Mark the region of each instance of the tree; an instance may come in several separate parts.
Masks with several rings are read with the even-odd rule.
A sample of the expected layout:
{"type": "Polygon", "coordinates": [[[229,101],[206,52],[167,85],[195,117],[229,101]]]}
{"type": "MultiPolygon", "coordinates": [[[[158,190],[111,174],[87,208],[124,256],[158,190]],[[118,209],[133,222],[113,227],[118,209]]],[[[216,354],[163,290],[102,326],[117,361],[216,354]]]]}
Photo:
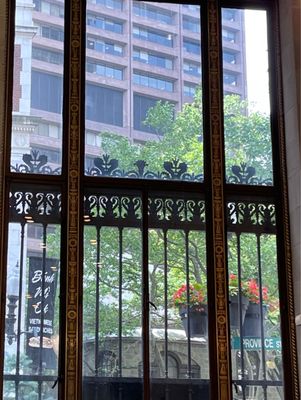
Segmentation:
{"type": "MultiPolygon", "coordinates": [[[[119,168],[128,171],[134,168],[136,160],[143,160],[150,171],[161,171],[164,162],[176,159],[187,164],[188,172],[195,174],[203,174],[203,128],[201,91],[197,91],[192,103],[184,105],[182,110],[177,113],[173,104],[161,101],[149,110],[144,124],[154,129],[157,134],[156,140],[146,141],[144,145],[132,144],[128,139],[109,132],[101,133],[102,152],[119,161],[119,168]]],[[[240,101],[239,96],[229,95],[224,98],[225,124],[226,169],[228,177],[243,164],[255,168],[257,176],[263,179],[270,179],[272,167],[271,156],[270,123],[268,116],[257,113],[248,114],[246,102],[240,101]],[[236,170],[232,168],[233,164],[237,166],[236,170]]],[[[119,273],[119,250],[118,243],[120,232],[117,228],[101,228],[101,271],[99,276],[101,291],[100,296],[101,300],[100,311],[103,324],[99,329],[104,336],[117,333],[119,320],[118,297],[119,273]]],[[[136,282],[141,282],[141,244],[140,229],[129,229],[123,231],[123,251],[122,302],[123,333],[130,333],[141,324],[141,286],[136,282]]],[[[149,261],[150,299],[157,309],[152,311],[152,325],[159,327],[164,325],[164,231],[152,229],[149,233],[149,261]]],[[[167,289],[170,326],[178,326],[179,320],[172,310],[172,295],[182,283],[186,283],[186,274],[184,232],[169,230],[167,235],[168,257],[168,285],[167,289]]],[[[96,231],[89,228],[85,231],[87,245],[86,250],[85,276],[93,278],[91,283],[87,278],[85,284],[86,323],[91,333],[95,332],[95,320],[91,316],[95,315],[95,265],[95,246],[90,245],[95,239],[96,231]]],[[[189,237],[189,267],[191,281],[206,286],[205,232],[190,232],[189,237]]],[[[268,235],[262,239],[263,282],[269,282],[274,295],[277,296],[277,276],[270,271],[275,271],[276,262],[273,238],[268,235]]],[[[256,257],[256,241],[254,235],[246,234],[241,239],[241,250],[244,280],[257,276],[258,264],[256,257]]],[[[229,238],[229,268],[231,272],[237,272],[237,248],[234,236],[229,238]]]]}

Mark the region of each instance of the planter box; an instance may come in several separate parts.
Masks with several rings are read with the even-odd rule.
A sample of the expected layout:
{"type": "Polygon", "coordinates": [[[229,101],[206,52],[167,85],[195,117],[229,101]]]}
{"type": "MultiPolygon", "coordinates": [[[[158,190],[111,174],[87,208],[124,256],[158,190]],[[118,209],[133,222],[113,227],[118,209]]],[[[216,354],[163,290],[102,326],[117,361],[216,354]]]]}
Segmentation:
{"type": "MultiPolygon", "coordinates": [[[[202,305],[200,306],[194,306],[190,307],[189,311],[190,333],[190,337],[202,337],[207,336],[208,332],[207,321],[208,320],[207,315],[207,305],[202,305]]],[[[179,312],[185,332],[188,338],[188,310],[186,306],[182,306],[179,310],[179,312]]]]}
{"type": "MultiPolygon", "coordinates": [[[[260,304],[253,303],[249,303],[249,305],[246,314],[242,332],[243,336],[252,337],[261,337],[261,327],[260,308],[260,304]]],[[[266,318],[267,310],[267,305],[262,305],[262,307],[263,323],[266,318]]]]}
{"type": "Polygon", "coordinates": [[[244,296],[240,296],[240,300],[238,295],[234,295],[236,296],[230,296],[230,304],[229,308],[230,314],[230,325],[232,329],[239,329],[244,323],[246,312],[248,308],[249,302],[248,298],[244,296]],[[241,325],[240,322],[240,314],[241,316],[241,325]],[[240,308],[241,310],[241,315],[240,312],[240,308]]]}

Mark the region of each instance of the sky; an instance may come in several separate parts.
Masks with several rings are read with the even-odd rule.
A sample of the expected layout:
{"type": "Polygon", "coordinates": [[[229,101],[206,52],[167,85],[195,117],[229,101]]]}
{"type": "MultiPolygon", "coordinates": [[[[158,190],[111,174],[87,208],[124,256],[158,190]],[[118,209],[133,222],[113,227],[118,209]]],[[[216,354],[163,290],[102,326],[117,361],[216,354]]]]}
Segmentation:
{"type": "Polygon", "coordinates": [[[245,10],[246,46],[247,83],[248,100],[250,104],[250,109],[254,111],[259,111],[268,114],[270,113],[268,74],[267,32],[266,13],[265,11],[253,10],[245,10]]]}

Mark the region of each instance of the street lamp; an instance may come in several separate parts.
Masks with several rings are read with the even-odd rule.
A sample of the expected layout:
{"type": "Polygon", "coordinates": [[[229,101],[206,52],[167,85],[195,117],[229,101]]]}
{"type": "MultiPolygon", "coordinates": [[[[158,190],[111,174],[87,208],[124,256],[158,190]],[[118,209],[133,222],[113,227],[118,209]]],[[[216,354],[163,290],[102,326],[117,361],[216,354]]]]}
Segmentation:
{"type": "Polygon", "coordinates": [[[7,336],[8,344],[11,345],[17,336],[15,332],[15,325],[16,319],[15,311],[17,307],[17,302],[19,298],[19,266],[17,261],[15,268],[14,266],[12,273],[11,272],[9,276],[7,282],[7,297],[8,301],[7,305],[8,311],[6,319],[6,326],[5,330],[7,336]]]}

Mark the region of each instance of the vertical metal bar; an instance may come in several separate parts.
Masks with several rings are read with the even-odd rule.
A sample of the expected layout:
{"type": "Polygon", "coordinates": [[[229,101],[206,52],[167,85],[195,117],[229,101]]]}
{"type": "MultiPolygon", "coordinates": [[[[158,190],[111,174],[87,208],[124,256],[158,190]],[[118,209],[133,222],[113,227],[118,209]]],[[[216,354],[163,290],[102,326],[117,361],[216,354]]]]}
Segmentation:
{"type": "MultiPolygon", "coordinates": [[[[167,249],[167,229],[164,229],[163,234],[164,257],[164,369],[165,367],[164,375],[167,380],[169,376],[168,371],[168,272],[167,249]]],[[[168,382],[166,382],[165,387],[165,400],[169,400],[169,397],[170,391],[168,382]]]]}
{"type": "MultiPolygon", "coordinates": [[[[245,378],[245,374],[244,355],[243,336],[242,325],[242,318],[241,297],[241,284],[242,280],[241,273],[241,250],[240,233],[237,233],[237,250],[238,272],[238,286],[239,290],[238,295],[239,319],[240,344],[241,360],[241,370],[242,380],[246,379],[245,378]]],[[[245,385],[242,385],[242,388],[243,400],[246,400],[245,391],[245,385]]]]}
{"type": "Polygon", "coordinates": [[[16,400],[20,399],[19,398],[19,385],[20,363],[20,353],[21,327],[22,305],[23,301],[22,300],[22,285],[23,281],[24,259],[24,241],[25,223],[21,223],[21,230],[20,234],[21,238],[20,247],[20,263],[19,286],[19,292],[18,297],[19,295],[18,313],[17,334],[17,341],[16,364],[16,375],[17,379],[15,384],[16,390],[16,400]]]}
{"type": "MultiPolygon", "coordinates": [[[[277,231],[277,254],[279,281],[279,295],[281,314],[281,336],[285,341],[286,345],[282,348],[283,363],[284,395],[285,399],[300,400],[300,386],[298,370],[298,365],[297,342],[294,308],[293,279],[293,264],[291,246],[289,215],[288,188],[288,177],[286,161],[286,142],[284,124],[284,110],[282,84],[283,71],[281,69],[281,49],[279,17],[281,13],[281,4],[272,2],[267,14],[268,30],[268,47],[269,67],[269,71],[271,96],[270,94],[271,108],[271,127],[273,134],[271,135],[273,152],[273,164],[276,199],[277,231]]],[[[287,2],[280,2],[284,5],[287,2]]]]}
{"type": "Polygon", "coordinates": [[[225,178],[223,123],[223,106],[222,99],[223,87],[222,78],[221,31],[220,0],[208,0],[202,3],[201,15],[202,21],[202,75],[204,118],[204,140],[205,162],[204,168],[205,178],[206,204],[207,262],[211,267],[208,274],[208,317],[209,325],[210,387],[211,397],[217,400],[224,400],[232,398],[231,369],[231,351],[229,331],[228,304],[228,290],[226,282],[227,271],[226,250],[226,223],[225,210],[226,204],[224,196],[225,178]]]}
{"type": "MultiPolygon", "coordinates": [[[[1,102],[0,124],[2,131],[0,138],[0,213],[1,217],[0,222],[0,330],[1,334],[0,347],[0,371],[3,371],[5,360],[3,356],[5,345],[5,329],[6,307],[5,289],[7,281],[7,247],[6,247],[8,235],[9,215],[8,211],[9,195],[9,186],[7,185],[5,173],[9,171],[10,167],[10,153],[11,149],[10,145],[12,118],[12,107],[14,63],[14,44],[15,22],[15,0],[5,1],[0,2],[0,9],[1,21],[0,34],[2,38],[6,38],[1,48],[2,60],[0,67],[0,79],[3,83],[2,94],[3,103],[1,102]]],[[[0,396],[3,392],[3,379],[0,379],[0,396]]]]}
{"type": "Polygon", "coordinates": [[[81,397],[82,387],[82,284],[82,232],[83,226],[82,221],[83,211],[82,178],[84,167],[84,142],[85,122],[84,115],[85,93],[85,46],[86,0],[68,0],[66,4],[65,23],[65,68],[64,99],[64,110],[63,114],[65,127],[64,138],[64,144],[68,145],[63,166],[66,177],[66,188],[63,207],[66,211],[65,235],[66,239],[66,278],[65,324],[66,328],[65,337],[66,342],[64,358],[64,387],[61,396],[66,400],[77,400],[81,397]]]}
{"type": "Polygon", "coordinates": [[[142,298],[143,317],[142,326],[143,348],[143,400],[150,400],[150,354],[149,356],[150,348],[149,317],[149,291],[148,256],[148,192],[145,188],[142,193],[142,298]]]}
{"type": "Polygon", "coordinates": [[[118,336],[119,356],[118,373],[119,377],[122,377],[122,306],[123,308],[122,299],[122,292],[123,270],[123,228],[119,226],[119,313],[118,320],[119,318],[118,336]]]}
{"type": "Polygon", "coordinates": [[[47,225],[43,223],[42,248],[42,273],[41,278],[42,276],[41,283],[41,308],[40,331],[39,352],[39,361],[38,374],[42,376],[43,370],[43,335],[44,313],[44,298],[45,286],[46,254],[46,247],[47,229],[47,225]]]}
{"type": "MultiPolygon", "coordinates": [[[[122,289],[123,279],[123,228],[119,226],[119,314],[118,319],[119,317],[118,338],[118,345],[119,355],[118,360],[119,358],[118,365],[118,374],[119,378],[122,378],[122,325],[123,317],[122,319],[123,305],[122,289]]],[[[120,380],[119,383],[119,388],[118,392],[119,396],[119,400],[122,400],[123,394],[123,390],[120,380]]]]}
{"type": "Polygon", "coordinates": [[[266,375],[266,365],[264,339],[264,331],[263,310],[263,306],[262,285],[262,273],[261,256],[261,252],[260,239],[261,235],[257,233],[256,237],[257,241],[257,247],[258,267],[259,289],[259,298],[260,312],[261,340],[262,356],[263,378],[265,385],[263,386],[264,400],[267,400],[267,396],[266,375]]]}
{"type": "Polygon", "coordinates": [[[187,291],[186,289],[187,297],[187,347],[188,345],[187,352],[188,359],[187,368],[187,372],[188,378],[191,378],[191,339],[190,334],[191,336],[190,315],[190,281],[189,260],[189,231],[186,230],[184,235],[185,239],[185,265],[186,281],[186,285],[187,291]]]}
{"type": "Polygon", "coordinates": [[[164,229],[163,234],[164,257],[164,354],[165,374],[165,378],[168,378],[168,275],[167,254],[167,231],[168,230],[164,229]]]}
{"type": "MultiPolygon", "coordinates": [[[[47,224],[43,223],[42,256],[42,269],[41,292],[41,309],[40,332],[39,355],[39,362],[38,373],[40,376],[43,375],[43,336],[44,314],[44,301],[45,283],[46,261],[46,251],[47,229],[47,224]]],[[[38,399],[41,400],[42,392],[42,382],[38,382],[38,399]]]]}
{"type": "Polygon", "coordinates": [[[95,347],[94,351],[95,355],[95,376],[98,376],[99,372],[99,322],[100,324],[99,317],[99,312],[100,290],[100,270],[99,266],[100,260],[100,227],[96,227],[96,236],[97,234],[96,243],[96,280],[95,303],[95,314],[96,312],[95,319],[95,347]]]}

